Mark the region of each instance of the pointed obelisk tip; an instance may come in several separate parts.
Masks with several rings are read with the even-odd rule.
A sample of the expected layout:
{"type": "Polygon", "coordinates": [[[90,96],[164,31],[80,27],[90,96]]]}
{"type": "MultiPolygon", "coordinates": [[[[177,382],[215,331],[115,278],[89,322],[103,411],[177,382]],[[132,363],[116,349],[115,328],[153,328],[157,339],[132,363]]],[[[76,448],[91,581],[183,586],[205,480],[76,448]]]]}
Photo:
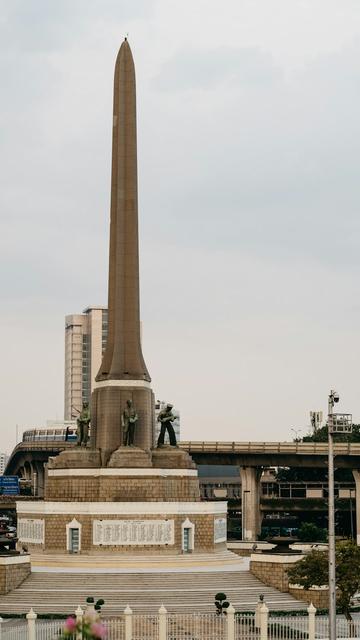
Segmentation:
{"type": "Polygon", "coordinates": [[[123,41],[122,42],[117,55],[116,62],[115,66],[119,65],[121,59],[125,58],[128,59],[129,55],[132,60],[132,54],[130,46],[128,41],[127,36],[125,36],[123,41]]]}

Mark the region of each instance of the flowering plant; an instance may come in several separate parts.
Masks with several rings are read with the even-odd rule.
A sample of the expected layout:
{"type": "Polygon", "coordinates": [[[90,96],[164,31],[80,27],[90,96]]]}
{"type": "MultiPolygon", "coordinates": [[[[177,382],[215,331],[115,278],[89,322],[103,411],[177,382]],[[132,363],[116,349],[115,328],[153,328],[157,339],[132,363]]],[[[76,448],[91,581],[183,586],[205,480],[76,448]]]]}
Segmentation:
{"type": "Polygon", "coordinates": [[[62,640],[68,640],[73,637],[78,635],[81,639],[92,640],[101,640],[106,638],[107,632],[106,626],[100,621],[98,612],[93,609],[87,610],[82,618],[78,620],[72,616],[67,619],[64,626],[62,636],[61,635],[62,640]]]}
{"type": "Polygon", "coordinates": [[[88,604],[84,615],[77,619],[71,616],[66,620],[61,638],[64,640],[70,640],[70,638],[78,637],[84,640],[102,640],[106,638],[107,632],[106,626],[100,621],[100,613],[101,607],[104,603],[104,601],[99,599],[94,606],[94,598],[87,598],[87,602],[88,604]]]}

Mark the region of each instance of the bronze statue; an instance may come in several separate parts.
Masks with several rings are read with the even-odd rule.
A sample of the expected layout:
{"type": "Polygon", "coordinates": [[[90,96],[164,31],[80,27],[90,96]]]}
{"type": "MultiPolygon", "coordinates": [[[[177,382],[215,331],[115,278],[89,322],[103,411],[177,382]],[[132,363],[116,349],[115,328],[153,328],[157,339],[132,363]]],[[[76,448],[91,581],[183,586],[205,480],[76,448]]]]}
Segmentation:
{"type": "Polygon", "coordinates": [[[176,418],[172,411],[173,405],[168,403],[165,408],[161,410],[159,414],[157,419],[161,424],[161,428],[157,444],[158,448],[164,445],[165,433],[168,432],[170,445],[173,446],[177,446],[176,435],[172,423],[176,418]]]}
{"type": "Polygon", "coordinates": [[[83,403],[83,407],[81,412],[77,420],[77,445],[82,446],[86,446],[88,440],[90,420],[90,411],[88,403],[83,403]]]}
{"type": "Polygon", "coordinates": [[[122,417],[122,423],[124,436],[123,441],[124,446],[134,446],[134,441],[135,431],[138,420],[138,416],[136,411],[133,405],[131,400],[127,400],[126,404],[127,406],[123,412],[122,417]]]}

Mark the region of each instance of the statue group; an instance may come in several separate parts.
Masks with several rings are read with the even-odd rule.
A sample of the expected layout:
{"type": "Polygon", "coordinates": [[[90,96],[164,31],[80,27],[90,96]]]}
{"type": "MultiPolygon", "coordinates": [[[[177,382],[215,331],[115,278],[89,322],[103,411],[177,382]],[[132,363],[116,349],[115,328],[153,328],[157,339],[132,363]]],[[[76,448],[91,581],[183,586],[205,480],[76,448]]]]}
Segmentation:
{"type": "MultiPolygon", "coordinates": [[[[131,399],[127,399],[126,406],[122,414],[123,446],[134,447],[135,433],[138,422],[138,415],[131,399]]],[[[160,432],[157,443],[157,447],[164,447],[166,431],[168,433],[170,446],[177,446],[176,434],[172,423],[176,418],[173,412],[173,405],[167,404],[160,412],[157,419],[161,425],[160,432]]],[[[77,421],[77,446],[87,446],[89,437],[90,417],[90,409],[88,403],[84,403],[77,421]]]]}

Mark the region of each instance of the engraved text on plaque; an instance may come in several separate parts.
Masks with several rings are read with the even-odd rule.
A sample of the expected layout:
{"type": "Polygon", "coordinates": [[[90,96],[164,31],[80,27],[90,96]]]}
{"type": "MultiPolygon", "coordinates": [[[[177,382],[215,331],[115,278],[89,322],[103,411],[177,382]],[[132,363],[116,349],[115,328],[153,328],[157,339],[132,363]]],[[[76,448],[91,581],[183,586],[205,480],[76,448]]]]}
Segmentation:
{"type": "Polygon", "coordinates": [[[93,545],[99,545],[174,545],[174,520],[95,520],[93,523],[93,545]]]}

